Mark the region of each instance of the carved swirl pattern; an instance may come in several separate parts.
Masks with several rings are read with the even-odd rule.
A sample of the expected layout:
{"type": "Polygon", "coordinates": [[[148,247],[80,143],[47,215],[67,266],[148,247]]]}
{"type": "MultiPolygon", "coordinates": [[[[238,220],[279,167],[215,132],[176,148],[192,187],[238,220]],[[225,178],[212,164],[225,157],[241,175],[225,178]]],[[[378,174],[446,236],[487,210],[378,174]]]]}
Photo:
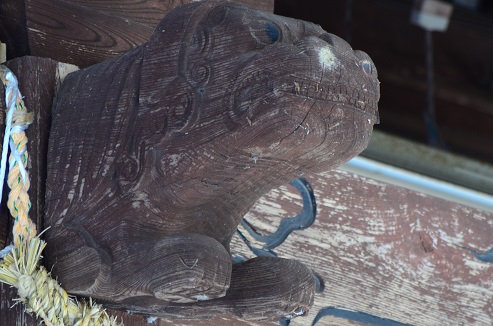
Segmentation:
{"type": "Polygon", "coordinates": [[[191,119],[194,111],[195,97],[194,90],[190,84],[180,77],[176,77],[171,83],[175,88],[169,87],[165,98],[169,101],[165,107],[168,108],[168,126],[171,131],[179,131],[181,130],[191,123],[191,119]]]}

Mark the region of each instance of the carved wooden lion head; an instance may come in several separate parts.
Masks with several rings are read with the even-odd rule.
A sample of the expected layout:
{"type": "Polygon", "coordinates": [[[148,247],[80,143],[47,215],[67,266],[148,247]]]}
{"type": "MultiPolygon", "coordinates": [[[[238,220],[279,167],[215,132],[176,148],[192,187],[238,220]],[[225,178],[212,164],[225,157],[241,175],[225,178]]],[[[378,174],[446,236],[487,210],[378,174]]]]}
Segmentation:
{"type": "Polygon", "coordinates": [[[231,312],[250,318],[279,317],[300,309],[305,312],[313,302],[313,276],[308,268],[296,262],[272,258],[260,258],[232,266],[228,244],[241,219],[261,195],[301,174],[332,169],[358,154],[367,146],[373,125],[378,120],[377,107],[379,88],[375,66],[365,53],[353,50],[346,42],[310,23],[253,10],[228,2],[206,1],[189,4],[172,11],[157,27],[149,42],[121,57],[73,73],[64,81],[56,104],[50,141],[46,215],[49,263],[53,265],[53,273],[70,292],[80,295],[97,297],[129,310],[158,315],[202,316],[223,312],[231,312]]]}

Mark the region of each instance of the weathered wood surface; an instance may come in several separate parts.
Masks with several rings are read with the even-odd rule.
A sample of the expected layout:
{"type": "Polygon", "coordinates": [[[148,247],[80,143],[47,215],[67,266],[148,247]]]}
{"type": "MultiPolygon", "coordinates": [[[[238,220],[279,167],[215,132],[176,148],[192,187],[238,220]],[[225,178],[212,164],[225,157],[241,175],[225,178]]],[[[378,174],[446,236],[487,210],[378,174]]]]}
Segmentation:
{"type": "MultiPolygon", "coordinates": [[[[472,252],[483,253],[492,249],[493,214],[480,211],[341,171],[335,171],[307,177],[315,191],[318,205],[318,216],[313,226],[306,230],[294,232],[276,252],[282,257],[300,260],[320,275],[325,282],[325,292],[315,295],[315,304],[307,317],[294,319],[290,325],[310,325],[320,309],[334,307],[367,313],[366,319],[361,323],[330,316],[322,318],[317,325],[338,326],[371,324],[369,315],[409,325],[491,325],[493,321],[493,263],[478,260],[472,252]]],[[[274,232],[282,217],[293,216],[300,211],[302,203],[298,192],[292,186],[284,186],[263,196],[245,217],[260,230],[267,233],[274,232]]],[[[223,316],[210,321],[182,321],[170,319],[156,320],[153,325],[278,325],[278,323],[241,322],[233,317],[223,316]]],[[[236,235],[232,242],[232,253],[252,257],[252,253],[236,235]]],[[[125,316],[127,326],[146,325],[144,316],[125,316]]]]}
{"type": "MultiPolygon", "coordinates": [[[[332,306],[358,311],[412,325],[491,325],[493,318],[492,304],[493,286],[491,279],[493,264],[477,260],[470,250],[484,253],[492,248],[493,215],[393,186],[380,183],[345,172],[337,171],[307,177],[315,191],[318,204],[318,217],[313,226],[306,230],[293,233],[283,245],[276,250],[280,257],[298,259],[321,275],[325,282],[326,289],[323,294],[316,294],[314,306],[307,317],[292,320],[292,325],[310,325],[320,308],[332,306]]],[[[301,208],[301,201],[296,190],[289,186],[274,190],[260,199],[246,217],[261,231],[272,232],[278,224],[280,218],[297,214],[301,208]]],[[[245,322],[230,316],[223,316],[208,320],[195,321],[187,320],[165,319],[155,321],[152,325],[160,326],[167,325],[279,325],[273,322],[245,322]]],[[[29,326],[38,325],[33,319],[26,323],[20,305],[14,308],[15,313],[8,309],[13,302],[6,299],[2,291],[2,325],[29,326]]],[[[148,326],[146,317],[113,312],[122,316],[126,326],[148,326]]],[[[362,324],[335,317],[324,317],[317,325],[345,326],[362,324]]],[[[250,252],[236,235],[231,244],[233,253],[251,256],[250,252]]]]}
{"type": "Polygon", "coordinates": [[[200,318],[228,312],[253,320],[274,318],[302,313],[312,304],[314,280],[310,270],[295,261],[263,257],[231,265],[229,242],[243,216],[259,197],[277,185],[308,171],[320,171],[336,167],[359,153],[367,146],[373,125],[378,119],[377,107],[379,87],[375,68],[366,53],[352,50],[348,44],[313,24],[268,14],[231,3],[213,1],[195,3],[175,9],[161,22],[149,42],[117,59],[86,68],[67,77],[58,94],[50,137],[45,222],[52,227],[45,234],[51,245],[45,254],[50,267],[69,292],[111,302],[111,306],[142,313],[200,318]]]}
{"type": "MultiPolygon", "coordinates": [[[[64,62],[71,63],[81,67],[86,67],[121,55],[147,41],[158,24],[171,10],[181,5],[198,1],[186,0],[170,0],[160,1],[154,0],[138,1],[118,1],[108,0],[104,1],[84,0],[26,0],[26,9],[29,44],[32,55],[47,57],[64,62]]],[[[273,12],[274,6],[274,0],[237,0],[236,2],[257,9],[273,12]]]]}
{"type": "MultiPolygon", "coordinates": [[[[491,279],[493,264],[476,259],[471,250],[482,254],[492,248],[493,216],[479,211],[343,172],[334,172],[307,177],[315,190],[318,206],[318,219],[310,229],[294,233],[277,251],[280,257],[300,260],[321,275],[326,285],[325,293],[315,295],[315,304],[308,317],[295,319],[291,325],[309,325],[320,308],[332,306],[363,312],[413,325],[491,325],[493,318],[492,306],[493,286],[491,279]]],[[[260,230],[272,232],[282,216],[292,216],[300,211],[301,201],[296,191],[290,187],[284,187],[261,198],[246,217],[260,230]]],[[[11,308],[16,291],[1,286],[0,325],[33,326],[38,322],[22,312],[22,305],[11,308]]],[[[209,321],[196,321],[167,319],[156,321],[153,325],[263,325],[277,325],[273,323],[242,322],[232,317],[222,316],[209,321]]],[[[23,72],[31,78],[41,78],[43,87],[30,91],[22,81],[21,88],[24,94],[37,94],[47,87],[47,81],[40,72],[34,73],[31,64],[29,69],[17,69],[20,63],[9,65],[24,81],[23,72]]],[[[147,320],[142,316],[121,314],[127,326],[147,326],[147,320]]],[[[324,317],[318,325],[356,325],[361,324],[334,317],[324,317]]],[[[232,252],[247,256],[250,252],[235,235],[232,242],[232,252]]],[[[36,110],[37,104],[28,96],[25,100],[30,109],[36,110]]],[[[48,61],[42,60],[42,69],[53,70],[48,61]]]]}
{"type": "MultiPolygon", "coordinates": [[[[318,215],[316,222],[309,229],[293,233],[283,245],[276,250],[279,256],[300,260],[320,275],[325,282],[325,292],[315,295],[315,304],[307,318],[299,318],[292,321],[292,325],[310,325],[319,309],[331,306],[357,311],[411,325],[492,325],[493,318],[493,263],[479,260],[474,253],[485,253],[493,248],[493,213],[487,213],[345,172],[337,171],[307,177],[317,195],[318,215]]],[[[293,187],[282,187],[261,198],[245,217],[260,230],[270,233],[276,230],[280,217],[293,216],[301,210],[301,200],[293,187]]],[[[317,325],[360,325],[340,318],[326,317],[317,325]]],[[[232,252],[248,252],[236,236],[232,243],[232,252]]]]}
{"type": "MultiPolygon", "coordinates": [[[[490,325],[492,321],[492,263],[478,261],[469,249],[484,253],[491,248],[492,215],[484,213],[394,187],[381,184],[342,172],[327,174],[310,178],[319,202],[319,219],[312,229],[296,233],[277,251],[281,257],[298,259],[316,270],[326,281],[326,289],[323,295],[317,294],[310,317],[293,321],[293,325],[309,325],[319,307],[335,306],[352,310],[363,311],[373,315],[415,325],[444,325],[453,324],[490,325]]],[[[296,197],[295,191],[283,189],[264,197],[247,217],[261,229],[271,231],[277,222],[273,216],[291,216],[299,211],[299,203],[291,203],[290,199],[296,197]]],[[[3,316],[12,301],[6,301],[2,291],[1,325],[35,325],[34,320],[24,321],[20,307],[3,316]]],[[[164,320],[155,325],[220,325],[243,324],[232,318],[220,317],[211,322],[164,320]]],[[[356,323],[326,316],[319,325],[355,325],[356,323]]],[[[143,325],[147,322],[142,316],[125,316],[126,325],[143,325]]],[[[232,244],[233,252],[242,245],[234,237],[232,244]]],[[[243,325],[254,325],[251,321],[243,325]]]]}

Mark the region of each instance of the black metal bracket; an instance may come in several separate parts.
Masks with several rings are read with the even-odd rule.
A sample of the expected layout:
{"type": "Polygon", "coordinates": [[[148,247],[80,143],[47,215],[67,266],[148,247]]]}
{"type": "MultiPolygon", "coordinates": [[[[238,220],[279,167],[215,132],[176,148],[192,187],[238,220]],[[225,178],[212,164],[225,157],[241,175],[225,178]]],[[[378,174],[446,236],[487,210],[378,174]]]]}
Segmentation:
{"type": "Polygon", "coordinates": [[[301,195],[303,200],[303,207],[301,212],[296,216],[289,218],[283,218],[278,228],[274,233],[265,236],[258,233],[250,222],[245,219],[241,220],[241,224],[250,235],[256,240],[264,243],[264,245],[261,249],[252,247],[250,243],[239,230],[238,233],[243,240],[252,251],[258,256],[277,256],[272,250],[282,244],[293,231],[306,229],[314,223],[316,216],[317,210],[315,198],[313,190],[307,180],[303,178],[299,178],[290,182],[291,185],[297,188],[301,195]]]}

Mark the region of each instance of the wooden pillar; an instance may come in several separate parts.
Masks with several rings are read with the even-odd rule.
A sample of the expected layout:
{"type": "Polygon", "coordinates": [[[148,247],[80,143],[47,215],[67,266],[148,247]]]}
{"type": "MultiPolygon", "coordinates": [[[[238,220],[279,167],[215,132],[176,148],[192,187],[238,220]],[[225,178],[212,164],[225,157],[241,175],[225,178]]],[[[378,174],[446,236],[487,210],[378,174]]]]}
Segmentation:
{"type": "MultiPolygon", "coordinates": [[[[50,59],[26,56],[9,61],[5,64],[17,77],[21,93],[25,96],[24,100],[29,112],[33,112],[36,117],[27,130],[29,159],[28,171],[31,183],[29,191],[32,206],[29,215],[36,224],[39,231],[43,230],[43,216],[45,192],[46,168],[46,157],[51,120],[51,111],[57,90],[67,73],[76,70],[74,66],[57,62],[50,59]]],[[[37,321],[23,312],[24,306],[20,303],[11,309],[15,302],[11,300],[16,298],[16,291],[2,283],[0,284],[0,325],[37,325],[37,321]]],[[[11,227],[10,214],[6,205],[8,193],[8,188],[5,182],[0,214],[0,247],[2,248],[11,242],[11,227]]],[[[5,89],[0,86],[0,106],[2,110],[0,117],[0,129],[1,139],[3,139],[5,124],[4,118],[5,106],[5,89]]]]}
{"type": "Polygon", "coordinates": [[[2,0],[0,3],[0,43],[4,43],[6,47],[6,59],[4,60],[0,59],[0,63],[18,57],[24,56],[29,54],[29,48],[26,21],[25,0],[2,0]]]}

